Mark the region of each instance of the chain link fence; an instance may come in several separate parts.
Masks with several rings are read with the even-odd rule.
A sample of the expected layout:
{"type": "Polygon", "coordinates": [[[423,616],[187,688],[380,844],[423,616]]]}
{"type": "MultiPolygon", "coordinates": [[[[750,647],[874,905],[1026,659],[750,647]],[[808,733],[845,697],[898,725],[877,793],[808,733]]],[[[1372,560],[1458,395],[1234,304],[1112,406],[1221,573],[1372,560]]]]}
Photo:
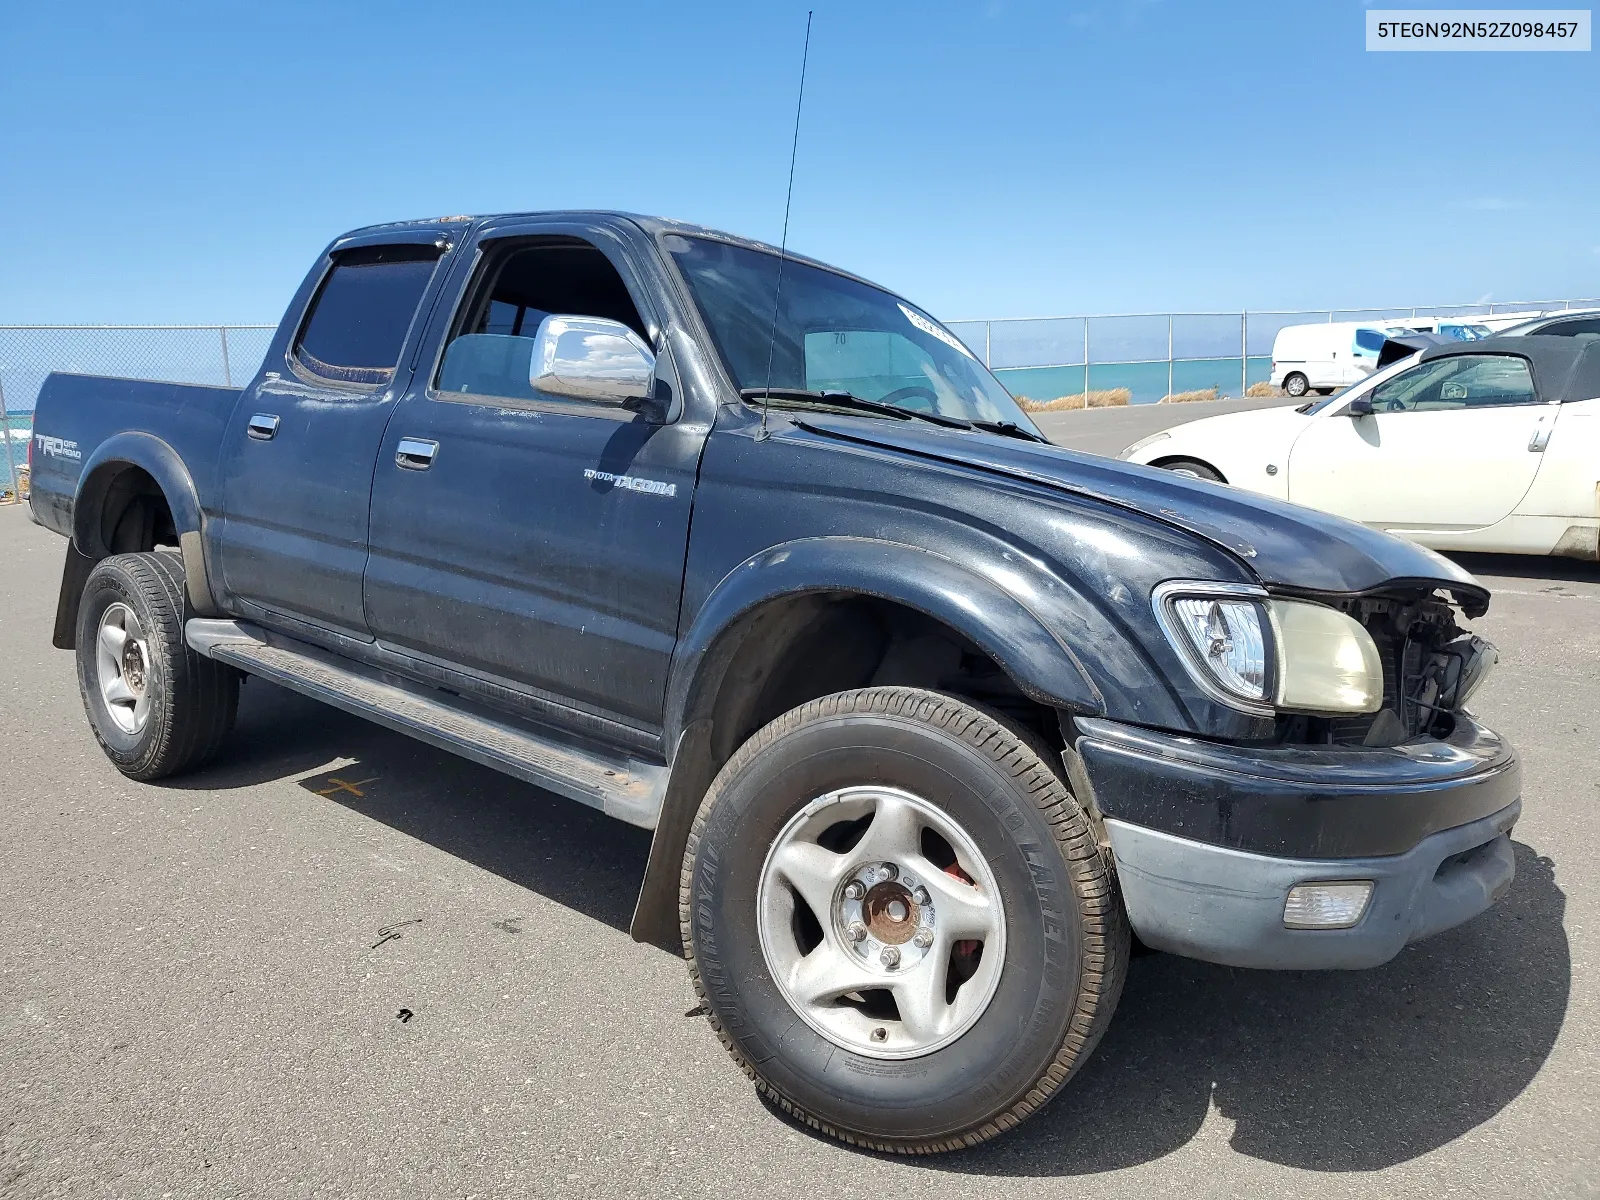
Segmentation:
{"type": "MultiPolygon", "coordinates": [[[[1265,312],[1083,315],[1066,317],[952,321],[948,326],[990,367],[1013,394],[1040,401],[1102,389],[1128,388],[1132,404],[1155,402],[1169,395],[1215,389],[1219,396],[1238,395],[1269,376],[1272,341],[1283,326],[1324,321],[1389,321],[1428,316],[1468,318],[1600,306],[1600,299],[1533,302],[1265,312]]],[[[0,432],[4,433],[8,460],[0,465],[0,501],[14,499],[25,487],[25,463],[37,395],[48,373],[60,371],[239,387],[256,375],[276,327],[271,325],[97,326],[0,326],[0,432]]]]}
{"type": "Polygon", "coordinates": [[[0,326],[0,427],[7,451],[7,461],[0,464],[0,499],[15,499],[25,486],[27,447],[32,435],[32,415],[44,377],[54,371],[125,376],[164,381],[240,387],[256,374],[276,327],[271,325],[117,326],[0,326]]]}
{"type": "Polygon", "coordinates": [[[1600,307],[1600,299],[1563,300],[1360,309],[1211,313],[1113,314],[1062,317],[950,321],[948,325],[1015,395],[1043,403],[1056,397],[1126,387],[1134,404],[1157,402],[1166,396],[1214,390],[1219,397],[1242,395],[1251,385],[1268,381],[1273,340],[1286,325],[1351,321],[1391,322],[1426,317],[1472,319],[1513,313],[1531,315],[1570,308],[1600,307]]]}

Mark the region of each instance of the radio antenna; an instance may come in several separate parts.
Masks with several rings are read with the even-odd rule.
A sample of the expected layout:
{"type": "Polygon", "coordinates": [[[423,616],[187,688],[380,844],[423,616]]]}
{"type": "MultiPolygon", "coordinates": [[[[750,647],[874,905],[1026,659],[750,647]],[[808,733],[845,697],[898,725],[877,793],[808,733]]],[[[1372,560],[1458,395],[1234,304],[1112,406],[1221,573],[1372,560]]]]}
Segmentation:
{"type": "MultiPolygon", "coordinates": [[[[787,232],[792,204],[792,195],[809,47],[809,38],[814,10],[808,10],[791,153],[791,159],[773,309],[765,392],[771,392],[777,325],[779,319],[783,270],[786,259],[787,232]]],[[[761,426],[756,440],[765,440],[768,436],[768,412],[770,405],[770,394],[763,395],[761,426]]]]}

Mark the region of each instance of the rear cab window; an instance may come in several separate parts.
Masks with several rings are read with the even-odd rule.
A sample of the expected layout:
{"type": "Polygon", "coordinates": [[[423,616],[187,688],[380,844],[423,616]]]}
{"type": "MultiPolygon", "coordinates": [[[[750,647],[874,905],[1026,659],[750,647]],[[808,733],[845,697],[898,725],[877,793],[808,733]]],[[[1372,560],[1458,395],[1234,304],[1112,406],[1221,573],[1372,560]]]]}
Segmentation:
{"type": "Polygon", "coordinates": [[[295,342],[292,355],[298,367],[321,379],[358,387],[379,388],[392,380],[406,336],[442,252],[436,245],[390,244],[353,249],[337,253],[313,300],[295,342]]]}

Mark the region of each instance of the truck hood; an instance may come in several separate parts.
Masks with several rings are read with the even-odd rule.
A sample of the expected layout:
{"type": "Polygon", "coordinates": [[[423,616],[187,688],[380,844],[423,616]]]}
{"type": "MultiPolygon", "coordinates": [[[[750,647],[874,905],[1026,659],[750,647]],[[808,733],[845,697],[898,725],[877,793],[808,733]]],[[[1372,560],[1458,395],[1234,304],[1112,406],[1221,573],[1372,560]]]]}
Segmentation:
{"type": "Polygon", "coordinates": [[[794,414],[797,424],[816,433],[1015,477],[1131,510],[1208,540],[1239,558],[1266,586],[1304,593],[1342,595],[1368,592],[1399,584],[1421,584],[1448,590],[1469,618],[1486,612],[1490,593],[1467,572],[1431,550],[1330,514],[1165,471],[1037,443],[974,432],[947,430],[917,422],[808,413],[794,414]]]}

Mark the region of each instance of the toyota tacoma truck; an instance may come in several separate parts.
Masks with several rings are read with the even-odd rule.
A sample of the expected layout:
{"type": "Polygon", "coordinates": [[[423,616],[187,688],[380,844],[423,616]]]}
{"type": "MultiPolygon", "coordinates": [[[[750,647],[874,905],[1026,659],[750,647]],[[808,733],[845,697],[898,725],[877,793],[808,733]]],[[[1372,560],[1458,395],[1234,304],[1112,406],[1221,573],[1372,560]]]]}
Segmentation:
{"type": "Polygon", "coordinates": [[[254,379],[243,390],[53,374],[37,403],[31,504],[36,520],[68,539],[53,644],[72,650],[91,729],[118,770],[139,781],[196,769],[226,744],[242,675],[256,675],[654,831],[632,933],[683,954],[714,1031],[770,1100],[828,1135],[877,1149],[916,1154],[971,1145],[1014,1127],[1069,1082],[1108,1028],[1132,944],[1247,969],[1367,968],[1486,909],[1510,886],[1521,785],[1514,751],[1465,707],[1496,653],[1463,625],[1490,604],[1482,585],[1437,554],[1338,518],[1198,480],[1053,447],[961,339],[909,300],[823,263],[683,223],[592,211],[416,221],[363,229],[334,240],[306,275],[254,379]]]}

